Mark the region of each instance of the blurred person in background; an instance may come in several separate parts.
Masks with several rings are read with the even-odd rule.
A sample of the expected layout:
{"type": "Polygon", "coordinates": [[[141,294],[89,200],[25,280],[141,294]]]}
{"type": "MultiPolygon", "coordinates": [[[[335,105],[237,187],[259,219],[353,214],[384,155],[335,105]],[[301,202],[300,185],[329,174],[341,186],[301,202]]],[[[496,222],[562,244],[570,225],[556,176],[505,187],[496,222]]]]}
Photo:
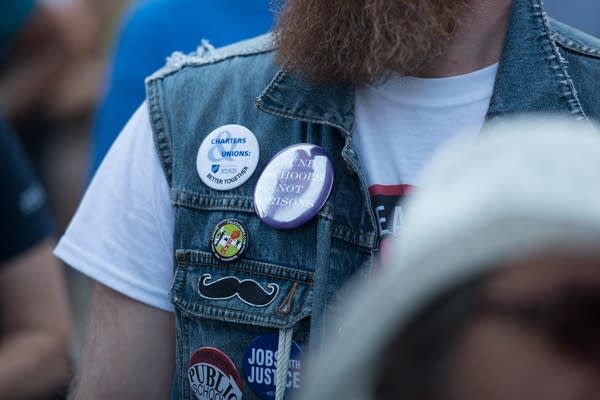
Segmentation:
{"type": "MultiPolygon", "coordinates": [[[[45,204],[51,214],[56,232],[62,232],[70,219],[80,198],[87,164],[87,150],[92,107],[95,103],[103,56],[102,38],[110,28],[110,21],[121,6],[122,0],[106,0],[99,2],[88,0],[46,0],[5,1],[0,4],[0,116],[3,124],[10,125],[17,134],[37,178],[46,193],[45,204]]],[[[70,273],[66,275],[75,326],[82,325],[86,318],[87,294],[88,287],[78,274],[70,273]]],[[[73,337],[71,352],[73,361],[78,362],[79,335],[73,337]]]]}
{"type": "Polygon", "coordinates": [[[391,263],[378,280],[350,287],[350,298],[344,298],[344,313],[338,330],[332,332],[323,354],[316,354],[301,400],[341,399],[352,400],[579,400],[600,398],[600,173],[600,131],[587,124],[549,118],[543,121],[515,120],[490,129],[473,142],[457,144],[438,155],[424,174],[421,186],[406,206],[404,233],[395,245],[391,263]]]}
{"type": "Polygon", "coordinates": [[[145,98],[144,78],[165,64],[166,59],[173,51],[191,52],[201,45],[203,39],[208,40],[213,47],[220,47],[244,39],[250,38],[269,31],[273,22],[273,14],[269,9],[269,0],[223,0],[219,1],[185,0],[147,0],[134,2],[124,14],[108,69],[103,97],[96,114],[92,140],[92,172],[96,171],[106,153],[131,115],[145,98]]]}
{"type": "Polygon", "coordinates": [[[207,46],[190,55],[174,54],[165,67],[146,80],[147,100],[132,116],[96,173],[73,220],[55,251],[59,257],[96,281],[86,347],[74,390],[73,398],[194,398],[214,395],[281,400],[302,385],[299,354],[320,352],[324,331],[335,320],[338,291],[353,275],[368,279],[389,238],[401,232],[402,200],[418,182],[417,174],[436,149],[458,136],[476,137],[485,123],[516,113],[562,113],[583,121],[600,118],[600,42],[548,19],[539,0],[450,1],[292,0],[284,2],[273,34],[214,50],[207,46]],[[272,358],[251,356],[277,353],[279,369],[274,367],[272,358]]]}
{"type": "Polygon", "coordinates": [[[2,179],[2,206],[0,210],[0,316],[0,399],[31,399],[46,400],[64,398],[71,376],[70,350],[71,322],[62,264],[51,254],[54,244],[52,224],[43,189],[34,177],[32,169],[17,139],[4,122],[0,122],[0,168],[2,179]]]}
{"type": "Polygon", "coordinates": [[[0,111],[17,133],[32,163],[37,175],[45,186],[48,194],[48,205],[61,231],[74,211],[76,199],[68,198],[73,192],[80,193],[76,176],[82,175],[81,166],[77,166],[77,153],[72,148],[74,141],[71,136],[78,136],[77,140],[85,140],[86,134],[76,127],[86,116],[86,107],[91,107],[93,95],[90,89],[98,84],[93,78],[93,69],[87,64],[98,37],[98,18],[85,0],[47,0],[3,2],[0,6],[2,25],[2,37],[0,63],[0,111]]]}
{"type": "Polygon", "coordinates": [[[25,0],[3,2],[0,15],[2,19],[0,73],[0,107],[13,124],[30,117],[33,112],[39,111],[39,104],[44,101],[44,93],[69,62],[89,49],[95,33],[95,22],[84,0],[25,0]]]}

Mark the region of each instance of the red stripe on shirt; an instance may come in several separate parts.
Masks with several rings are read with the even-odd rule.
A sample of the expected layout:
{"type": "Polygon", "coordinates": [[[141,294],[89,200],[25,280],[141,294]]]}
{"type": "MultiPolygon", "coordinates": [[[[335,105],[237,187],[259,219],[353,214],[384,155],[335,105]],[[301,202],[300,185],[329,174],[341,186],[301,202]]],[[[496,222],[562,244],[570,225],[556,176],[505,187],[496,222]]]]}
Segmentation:
{"type": "Polygon", "coordinates": [[[402,196],[407,194],[413,190],[415,186],[409,184],[389,185],[381,185],[377,184],[369,187],[368,190],[370,196],[382,195],[387,196],[402,196]]]}

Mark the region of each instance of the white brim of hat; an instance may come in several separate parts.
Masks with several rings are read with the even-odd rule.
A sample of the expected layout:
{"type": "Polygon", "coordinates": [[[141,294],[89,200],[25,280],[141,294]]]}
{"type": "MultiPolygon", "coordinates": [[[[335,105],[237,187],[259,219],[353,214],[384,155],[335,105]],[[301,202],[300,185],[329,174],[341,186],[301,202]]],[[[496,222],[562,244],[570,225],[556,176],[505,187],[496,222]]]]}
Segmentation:
{"type": "Polygon", "coordinates": [[[377,283],[361,284],[350,289],[352,296],[345,296],[342,327],[331,335],[322,352],[307,369],[308,373],[303,399],[369,399],[372,384],[384,357],[385,344],[422,309],[442,293],[474,276],[490,272],[498,263],[557,246],[587,250],[600,250],[600,133],[591,123],[547,117],[527,119],[521,118],[491,126],[476,141],[456,143],[438,154],[423,174],[420,187],[409,203],[405,215],[405,226],[393,249],[393,263],[377,283]]]}

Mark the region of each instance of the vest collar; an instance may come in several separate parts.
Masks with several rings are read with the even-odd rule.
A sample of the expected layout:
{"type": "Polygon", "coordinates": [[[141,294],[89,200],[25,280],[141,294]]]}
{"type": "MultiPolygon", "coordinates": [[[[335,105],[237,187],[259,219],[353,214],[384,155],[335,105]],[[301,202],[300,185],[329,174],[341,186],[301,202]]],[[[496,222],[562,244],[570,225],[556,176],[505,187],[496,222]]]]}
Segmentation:
{"type": "MultiPolygon", "coordinates": [[[[543,9],[541,0],[514,0],[507,34],[505,40],[490,104],[487,115],[488,120],[506,114],[536,112],[572,114],[580,119],[587,119],[583,110],[572,81],[568,74],[566,64],[550,34],[548,19],[543,9]]],[[[280,70],[257,100],[257,107],[265,112],[275,115],[303,121],[327,125],[337,128],[346,136],[351,136],[354,116],[354,88],[350,85],[318,85],[307,82],[298,77],[280,70]]]]}
{"type": "Polygon", "coordinates": [[[327,125],[337,128],[346,135],[349,136],[352,130],[354,115],[354,88],[350,85],[319,85],[308,82],[296,76],[280,70],[270,84],[257,99],[257,107],[265,112],[278,116],[327,125]]]}
{"type": "Polygon", "coordinates": [[[543,9],[542,0],[514,0],[510,21],[500,61],[493,93],[487,115],[488,119],[505,114],[534,112],[557,113],[568,113],[587,120],[572,81],[567,72],[567,66],[551,36],[548,19],[543,9]]]}

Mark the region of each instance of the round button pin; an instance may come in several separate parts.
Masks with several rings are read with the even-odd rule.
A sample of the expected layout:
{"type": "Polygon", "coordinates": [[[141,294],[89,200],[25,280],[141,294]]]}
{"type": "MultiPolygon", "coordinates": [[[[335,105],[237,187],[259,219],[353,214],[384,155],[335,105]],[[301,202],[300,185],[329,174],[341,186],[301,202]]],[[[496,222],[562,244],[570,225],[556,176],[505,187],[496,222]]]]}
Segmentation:
{"type": "Polygon", "coordinates": [[[243,381],[239,372],[230,357],[220,350],[209,347],[202,347],[195,351],[192,355],[188,363],[188,378],[190,385],[192,391],[198,400],[230,399],[241,400],[242,396],[243,381]]]}
{"type": "Polygon", "coordinates": [[[250,178],[256,169],[259,158],[259,146],[255,135],[246,127],[234,124],[221,126],[209,133],[200,146],[197,154],[196,165],[200,179],[210,188],[221,191],[230,190],[240,186],[250,178]]]}
{"type": "MultiPolygon", "coordinates": [[[[270,400],[275,399],[277,374],[277,368],[279,368],[278,359],[278,338],[278,334],[266,334],[255,338],[250,345],[246,348],[242,365],[242,369],[245,381],[254,393],[263,400],[270,400]]],[[[290,395],[299,390],[301,385],[301,372],[303,353],[299,345],[294,341],[292,341],[291,352],[288,366],[288,370],[286,386],[286,398],[290,395]]]]}
{"type": "Polygon", "coordinates": [[[234,219],[227,219],[220,222],[213,231],[210,242],[211,249],[214,255],[221,260],[227,262],[234,261],[242,255],[246,249],[248,244],[248,231],[242,222],[234,219]]]}
{"type": "Polygon", "coordinates": [[[324,149],[313,144],[303,143],[290,146],[277,153],[267,165],[256,183],[254,194],[254,202],[256,213],[263,222],[269,226],[278,229],[292,229],[302,225],[315,216],[324,205],[331,192],[333,181],[333,166],[324,149]]]}

